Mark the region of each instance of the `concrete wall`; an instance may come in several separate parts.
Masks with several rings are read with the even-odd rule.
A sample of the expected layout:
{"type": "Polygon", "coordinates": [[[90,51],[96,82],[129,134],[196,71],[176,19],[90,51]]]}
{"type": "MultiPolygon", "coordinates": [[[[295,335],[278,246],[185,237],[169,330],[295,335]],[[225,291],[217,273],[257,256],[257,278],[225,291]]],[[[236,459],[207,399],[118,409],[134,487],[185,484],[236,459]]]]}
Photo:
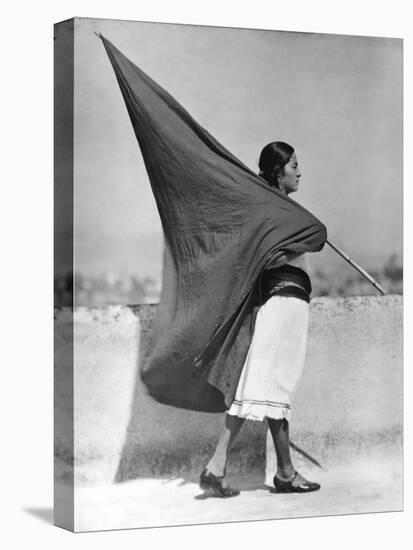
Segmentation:
{"type": "MultiPolygon", "coordinates": [[[[78,485],[108,483],[130,479],[139,476],[197,474],[212,452],[223,421],[223,414],[197,413],[158,404],[147,396],[138,376],[138,364],[145,345],[145,338],[156,309],[155,304],[131,307],[111,307],[95,309],[76,309],[74,316],[74,442],[75,480],[78,485]]],[[[379,297],[318,298],[313,300],[310,309],[310,324],[305,373],[297,393],[295,411],[291,426],[291,438],[297,446],[323,466],[348,459],[350,455],[381,452],[391,448],[400,452],[402,414],[402,296],[379,297]]],[[[266,445],[266,423],[246,422],[231,455],[230,470],[235,471],[265,469],[266,445]]],[[[56,314],[56,351],[67,346],[69,316],[60,309],[56,314]]],[[[63,478],[65,459],[69,463],[70,453],[65,447],[69,436],[63,432],[56,442],[56,451],[60,459],[63,478]]],[[[267,440],[267,478],[272,475],[275,464],[272,447],[267,440]]],[[[56,365],[56,377],[63,380],[71,366],[63,362],[56,365]]],[[[60,390],[57,396],[57,411],[67,408],[64,391],[60,390]]],[[[298,453],[295,460],[312,464],[298,453]]]]}

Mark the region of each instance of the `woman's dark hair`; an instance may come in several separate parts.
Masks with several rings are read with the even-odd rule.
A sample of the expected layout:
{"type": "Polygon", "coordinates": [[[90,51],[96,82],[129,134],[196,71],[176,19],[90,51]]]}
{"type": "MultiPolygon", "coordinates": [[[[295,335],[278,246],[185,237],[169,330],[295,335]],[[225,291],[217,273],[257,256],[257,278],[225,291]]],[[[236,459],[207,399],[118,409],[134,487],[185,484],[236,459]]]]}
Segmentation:
{"type": "Polygon", "coordinates": [[[289,161],[294,153],[294,149],[287,143],[277,141],[267,144],[262,150],[260,156],[258,165],[260,170],[259,175],[267,181],[270,186],[278,187],[277,181],[277,177],[283,168],[289,161]]]}

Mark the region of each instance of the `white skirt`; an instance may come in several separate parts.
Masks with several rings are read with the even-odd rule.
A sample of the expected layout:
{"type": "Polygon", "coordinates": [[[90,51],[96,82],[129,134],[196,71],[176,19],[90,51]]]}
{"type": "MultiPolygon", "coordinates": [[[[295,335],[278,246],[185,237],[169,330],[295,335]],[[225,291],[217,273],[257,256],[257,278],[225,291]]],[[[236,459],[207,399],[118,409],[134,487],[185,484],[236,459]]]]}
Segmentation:
{"type": "Polygon", "coordinates": [[[253,336],[237,388],[234,400],[227,413],[248,419],[261,421],[266,417],[277,419],[289,419],[294,395],[303,370],[307,340],[309,305],[306,301],[293,297],[271,296],[258,311],[253,336]]]}

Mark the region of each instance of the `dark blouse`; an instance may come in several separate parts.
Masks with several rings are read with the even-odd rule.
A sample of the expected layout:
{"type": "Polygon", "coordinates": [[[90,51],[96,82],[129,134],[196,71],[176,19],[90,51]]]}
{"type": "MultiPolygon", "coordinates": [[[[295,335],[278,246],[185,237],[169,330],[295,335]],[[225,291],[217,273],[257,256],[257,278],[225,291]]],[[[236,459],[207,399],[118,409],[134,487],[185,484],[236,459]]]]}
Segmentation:
{"type": "Polygon", "coordinates": [[[282,296],[295,297],[303,300],[309,303],[312,289],[310,278],[304,270],[298,267],[288,264],[278,268],[270,268],[265,270],[262,276],[261,283],[261,295],[263,304],[270,297],[275,295],[282,296]]]}

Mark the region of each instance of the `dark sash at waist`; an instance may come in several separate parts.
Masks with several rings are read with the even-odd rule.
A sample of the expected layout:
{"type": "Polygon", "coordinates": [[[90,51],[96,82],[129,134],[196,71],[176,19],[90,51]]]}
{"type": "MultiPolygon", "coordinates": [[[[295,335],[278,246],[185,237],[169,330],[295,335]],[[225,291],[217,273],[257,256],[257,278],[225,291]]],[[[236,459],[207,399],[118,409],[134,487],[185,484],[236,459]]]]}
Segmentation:
{"type": "Polygon", "coordinates": [[[263,274],[261,283],[262,287],[262,297],[264,302],[270,297],[276,295],[294,297],[310,302],[310,298],[312,289],[310,278],[305,271],[298,267],[287,264],[281,267],[272,269],[265,270],[263,274]]]}

